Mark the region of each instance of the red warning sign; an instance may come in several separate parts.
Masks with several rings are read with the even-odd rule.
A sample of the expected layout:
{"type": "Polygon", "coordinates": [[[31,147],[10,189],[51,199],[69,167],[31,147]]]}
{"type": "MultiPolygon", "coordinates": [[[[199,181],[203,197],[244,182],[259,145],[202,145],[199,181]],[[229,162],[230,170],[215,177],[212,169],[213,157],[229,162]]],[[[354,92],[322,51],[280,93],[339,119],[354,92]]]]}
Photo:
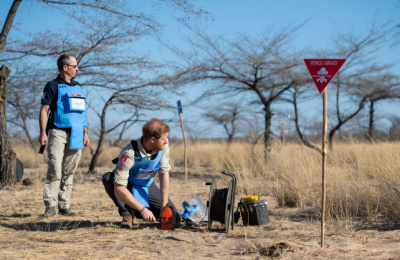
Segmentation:
{"type": "Polygon", "coordinates": [[[320,93],[324,90],[342,66],[347,59],[304,59],[304,61],[320,93]]]}

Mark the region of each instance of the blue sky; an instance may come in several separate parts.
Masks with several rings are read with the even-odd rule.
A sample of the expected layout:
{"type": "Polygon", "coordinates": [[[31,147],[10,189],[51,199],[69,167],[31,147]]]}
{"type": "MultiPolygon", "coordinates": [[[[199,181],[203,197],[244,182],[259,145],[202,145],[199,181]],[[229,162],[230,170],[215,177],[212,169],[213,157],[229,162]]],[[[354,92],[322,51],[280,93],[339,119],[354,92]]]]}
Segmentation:
{"type": "MultiPolygon", "coordinates": [[[[361,32],[366,29],[374,20],[381,22],[393,19],[393,24],[400,24],[400,0],[337,0],[333,1],[299,0],[240,0],[213,0],[198,0],[196,5],[206,10],[212,14],[212,18],[206,18],[196,21],[198,27],[202,28],[211,35],[223,35],[227,38],[234,38],[236,34],[241,33],[258,34],[273,25],[277,28],[288,26],[290,24],[296,25],[309,20],[296,34],[294,46],[299,49],[306,47],[321,49],[329,47],[335,33],[348,31],[361,32]]],[[[50,9],[37,6],[26,1],[23,1],[15,19],[15,24],[24,31],[33,33],[38,30],[55,29],[67,24],[68,20],[61,18],[50,9]]],[[[151,13],[165,26],[164,35],[164,40],[182,48],[187,48],[186,38],[194,36],[183,25],[176,22],[172,17],[179,14],[165,7],[160,7],[159,1],[148,1],[148,5],[141,1],[135,1],[139,9],[151,13]]],[[[136,51],[149,53],[154,58],[173,61],[174,57],[153,39],[148,39],[135,45],[136,51]]],[[[400,46],[393,47],[389,45],[379,51],[379,60],[383,62],[391,62],[399,64],[400,58],[400,46]]],[[[1,0],[0,7],[0,20],[4,21],[12,2],[11,0],[1,0]]],[[[197,113],[195,109],[184,107],[184,117],[194,117],[197,113]]],[[[393,110],[393,106],[398,109],[398,103],[380,105],[382,110],[393,110]]],[[[224,136],[222,129],[214,128],[212,131],[215,136],[224,136]]],[[[171,134],[180,137],[180,129],[176,132],[172,130],[171,134]]],[[[400,73],[400,66],[395,66],[395,73],[400,73]]],[[[9,35],[14,37],[18,35],[15,30],[9,35]]],[[[319,102],[315,110],[319,113],[319,102]]]]}
{"type": "MultiPolygon", "coordinates": [[[[294,46],[298,49],[308,47],[316,49],[322,49],[332,47],[333,36],[338,33],[353,31],[357,33],[365,32],[374,21],[381,23],[392,19],[394,24],[400,24],[400,0],[388,0],[384,1],[372,0],[362,1],[358,0],[312,1],[284,1],[256,0],[240,1],[234,0],[232,1],[199,1],[197,5],[212,13],[213,19],[204,19],[197,24],[212,35],[222,35],[228,38],[233,38],[239,33],[248,33],[254,35],[268,29],[272,24],[277,28],[285,27],[290,24],[297,25],[307,20],[307,22],[296,34],[294,46]]],[[[174,43],[184,48],[186,38],[193,36],[183,26],[173,22],[165,12],[161,21],[167,21],[165,35],[174,43]]],[[[381,49],[378,54],[378,62],[399,64],[400,58],[400,46],[393,47],[389,45],[381,49]]],[[[322,109],[317,88],[315,101],[304,106],[302,111],[313,118],[322,121],[322,109]]],[[[400,111],[398,102],[390,103],[378,103],[377,114],[382,117],[394,111],[400,111]]],[[[195,108],[189,108],[189,114],[182,114],[188,118],[196,118],[197,116],[195,108]]],[[[210,132],[208,125],[202,124],[197,127],[205,132],[210,132]]],[[[387,120],[379,120],[377,123],[385,127],[389,126],[387,120]]],[[[398,74],[400,73],[400,64],[392,70],[398,74]]],[[[215,130],[220,136],[224,136],[223,129],[215,130]]],[[[160,50],[155,45],[152,53],[160,50]]],[[[165,57],[165,52],[161,51],[160,56],[165,57]]],[[[335,109],[331,105],[329,109],[335,109]]],[[[334,103],[329,102],[328,106],[334,103]]],[[[188,103],[183,100],[183,104],[188,103]]]]}
{"type": "MultiPolygon", "coordinates": [[[[395,23],[400,23],[400,0],[387,0],[383,1],[375,0],[348,0],[322,1],[308,0],[304,1],[286,0],[275,1],[269,0],[254,0],[240,1],[236,0],[228,1],[214,1],[206,0],[204,1],[199,1],[197,5],[207,10],[213,15],[213,19],[204,19],[198,23],[204,27],[208,33],[216,35],[223,35],[226,37],[232,37],[239,33],[245,33],[256,34],[267,29],[272,25],[278,28],[287,26],[290,24],[296,25],[308,20],[304,27],[298,33],[296,39],[296,46],[303,47],[309,46],[313,48],[323,48],[330,45],[333,35],[338,32],[345,32],[350,30],[361,31],[367,29],[369,24],[375,20],[381,22],[393,19],[395,23]]],[[[160,18],[162,22],[167,22],[166,27],[165,34],[172,41],[178,42],[191,35],[184,27],[172,21],[168,12],[164,12],[160,18]]],[[[399,50],[388,49],[383,51],[383,55],[388,55],[394,51],[398,54],[400,54],[399,50]]]]}
{"type": "MultiPolygon", "coordinates": [[[[296,25],[308,20],[304,27],[297,33],[295,45],[299,48],[309,46],[317,49],[329,46],[334,33],[352,30],[356,32],[366,29],[373,20],[381,22],[391,19],[396,23],[400,23],[400,0],[345,0],[325,1],[307,0],[303,1],[297,0],[281,0],[277,1],[267,0],[221,0],[217,1],[207,0],[199,0],[195,5],[212,13],[212,18],[197,20],[197,25],[212,35],[223,35],[229,39],[239,33],[246,33],[255,34],[264,31],[272,25],[278,28],[292,24],[296,25]]],[[[47,29],[55,29],[68,24],[68,20],[60,16],[52,9],[34,4],[30,1],[23,1],[15,19],[15,24],[25,32],[33,33],[47,29]]],[[[139,9],[152,14],[165,26],[164,39],[179,46],[185,45],[185,39],[193,35],[184,26],[176,22],[172,17],[180,14],[170,9],[163,7],[158,4],[146,4],[142,1],[135,1],[139,9]]],[[[155,40],[150,39],[146,42],[147,50],[143,49],[152,53],[163,52],[166,59],[170,58],[160,48],[155,40]]],[[[388,59],[398,61],[400,55],[393,55],[393,53],[400,54],[399,48],[388,48],[382,51],[382,55],[388,59]]],[[[11,6],[12,0],[2,0],[0,6],[0,20],[4,21],[8,11],[11,6]]],[[[10,35],[15,36],[17,31],[13,30],[10,35]]],[[[147,1],[151,3],[158,1],[147,1]]]]}

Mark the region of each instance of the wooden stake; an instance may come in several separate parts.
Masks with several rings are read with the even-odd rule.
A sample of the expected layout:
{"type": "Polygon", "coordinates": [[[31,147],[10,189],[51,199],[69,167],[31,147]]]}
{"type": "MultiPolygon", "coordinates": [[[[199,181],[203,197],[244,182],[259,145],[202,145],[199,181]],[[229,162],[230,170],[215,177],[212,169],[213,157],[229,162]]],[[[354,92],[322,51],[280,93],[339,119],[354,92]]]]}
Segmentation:
{"type": "Polygon", "coordinates": [[[180,120],[183,134],[184,140],[184,156],[185,172],[185,180],[187,183],[187,177],[188,179],[187,172],[187,144],[184,128],[182,117],[181,113],[179,113],[180,120]]]}
{"type": "Polygon", "coordinates": [[[324,248],[324,239],[325,219],[325,210],[326,188],[326,175],[327,153],[327,131],[328,127],[327,118],[327,87],[323,92],[323,125],[322,146],[322,202],[321,223],[321,247],[324,248]]]}

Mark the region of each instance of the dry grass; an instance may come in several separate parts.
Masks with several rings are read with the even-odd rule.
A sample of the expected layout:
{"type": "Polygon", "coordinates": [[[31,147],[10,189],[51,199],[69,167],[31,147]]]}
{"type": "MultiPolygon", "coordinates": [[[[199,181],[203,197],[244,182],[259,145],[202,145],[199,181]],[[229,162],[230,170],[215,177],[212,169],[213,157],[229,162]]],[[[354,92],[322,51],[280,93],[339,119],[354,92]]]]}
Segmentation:
{"type": "MultiPolygon", "coordinates": [[[[218,170],[226,170],[238,175],[239,195],[250,195],[254,194],[274,196],[280,206],[297,207],[301,209],[308,207],[319,209],[321,204],[321,189],[322,177],[321,155],[305,146],[293,144],[284,147],[276,142],[265,164],[263,148],[260,144],[252,151],[251,147],[243,142],[234,144],[228,149],[227,145],[222,143],[202,143],[191,145],[188,149],[188,167],[208,167],[218,170]]],[[[351,144],[336,144],[334,152],[328,152],[327,177],[327,213],[328,217],[339,219],[357,217],[365,217],[370,221],[381,217],[390,218],[394,225],[400,225],[400,173],[399,169],[400,153],[400,143],[359,144],[353,143],[351,144]]],[[[183,157],[178,155],[183,153],[183,147],[174,151],[172,158],[183,157]]]]}
{"type": "Polygon", "coordinates": [[[204,186],[204,180],[218,176],[218,188],[225,187],[228,180],[218,172],[225,169],[238,175],[238,189],[237,200],[244,195],[257,195],[268,202],[271,224],[260,227],[243,227],[240,222],[228,235],[219,231],[220,225],[214,222],[211,233],[206,227],[195,228],[181,227],[173,231],[160,231],[157,225],[145,223],[136,219],[135,229],[127,230],[119,228],[120,218],[115,207],[104,191],[101,182],[102,173],[111,170],[113,166],[108,162],[118,154],[120,148],[105,147],[101,162],[102,166],[98,173],[90,175],[85,174],[90,157],[88,148],[84,154],[80,168],[75,176],[72,202],[73,210],[82,213],[79,217],[70,218],[61,216],[45,219],[41,217],[44,210],[42,195],[46,166],[43,162],[43,157],[25,147],[14,147],[25,168],[25,177],[33,182],[32,186],[17,186],[0,190],[0,259],[62,259],[66,258],[77,259],[131,258],[136,259],[167,259],[210,258],[225,259],[229,258],[254,259],[265,257],[271,249],[285,243],[288,247],[278,252],[280,259],[325,259],[338,258],[361,259],[398,259],[399,230],[396,226],[399,218],[399,177],[398,165],[400,154],[399,143],[362,144],[337,144],[334,153],[328,153],[327,186],[327,209],[329,217],[326,228],[325,249],[320,248],[320,230],[319,211],[321,198],[321,159],[318,153],[299,145],[282,146],[276,143],[268,159],[268,167],[264,162],[262,145],[253,148],[243,143],[235,143],[228,149],[225,143],[208,143],[189,144],[189,180],[185,182],[183,164],[183,145],[173,146],[171,157],[173,166],[171,174],[170,196],[180,211],[182,201],[191,199],[197,193],[205,203],[209,193],[209,186],[204,186]]]}

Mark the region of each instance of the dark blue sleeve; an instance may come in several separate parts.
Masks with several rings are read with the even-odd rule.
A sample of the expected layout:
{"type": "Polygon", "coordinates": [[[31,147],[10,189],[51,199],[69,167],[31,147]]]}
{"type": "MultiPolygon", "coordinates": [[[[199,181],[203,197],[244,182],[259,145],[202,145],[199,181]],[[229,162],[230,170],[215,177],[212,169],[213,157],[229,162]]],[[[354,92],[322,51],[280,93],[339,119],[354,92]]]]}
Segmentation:
{"type": "Polygon", "coordinates": [[[48,82],[45,87],[43,93],[43,95],[41,100],[41,104],[44,105],[51,105],[53,101],[55,92],[55,88],[57,88],[57,85],[52,84],[52,82],[48,82]]]}

